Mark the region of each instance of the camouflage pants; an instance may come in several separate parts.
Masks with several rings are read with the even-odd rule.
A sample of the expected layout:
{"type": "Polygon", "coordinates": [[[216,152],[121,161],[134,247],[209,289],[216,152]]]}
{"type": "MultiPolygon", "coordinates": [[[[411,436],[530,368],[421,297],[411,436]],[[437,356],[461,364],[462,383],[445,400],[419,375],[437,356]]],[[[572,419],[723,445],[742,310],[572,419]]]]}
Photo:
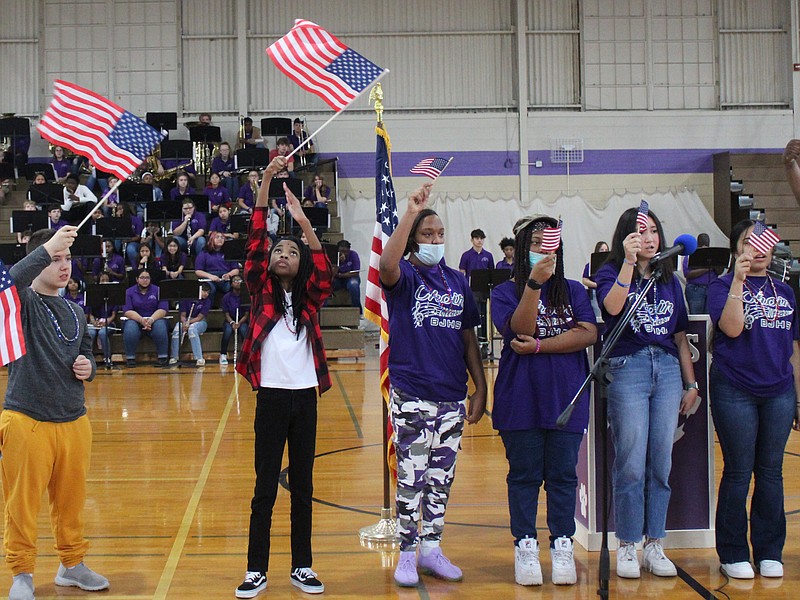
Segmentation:
{"type": "Polygon", "coordinates": [[[444,526],[444,515],[454,474],[466,412],[466,402],[435,402],[414,397],[393,389],[391,410],[392,424],[394,429],[398,476],[396,500],[397,508],[397,527],[401,550],[405,551],[415,548],[419,537],[426,542],[438,545],[444,526]],[[422,525],[418,532],[420,517],[422,525]]]}

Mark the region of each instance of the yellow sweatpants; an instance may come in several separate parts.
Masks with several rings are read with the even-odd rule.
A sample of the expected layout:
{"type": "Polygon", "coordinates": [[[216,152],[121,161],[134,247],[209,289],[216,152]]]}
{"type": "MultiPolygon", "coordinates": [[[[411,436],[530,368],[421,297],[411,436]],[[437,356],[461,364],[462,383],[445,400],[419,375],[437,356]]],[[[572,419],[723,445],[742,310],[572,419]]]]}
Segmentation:
{"type": "Polygon", "coordinates": [[[86,495],[86,479],[89,468],[92,439],[91,425],[86,415],[72,422],[58,423],[37,421],[19,412],[4,410],[0,414],[0,465],[5,503],[5,516],[4,548],[7,562],[13,574],[33,573],[37,552],[37,520],[43,494],[47,489],[49,500],[51,525],[55,540],[55,549],[63,565],[70,568],[81,562],[88,549],[88,543],[83,534],[83,512],[86,495]]]}

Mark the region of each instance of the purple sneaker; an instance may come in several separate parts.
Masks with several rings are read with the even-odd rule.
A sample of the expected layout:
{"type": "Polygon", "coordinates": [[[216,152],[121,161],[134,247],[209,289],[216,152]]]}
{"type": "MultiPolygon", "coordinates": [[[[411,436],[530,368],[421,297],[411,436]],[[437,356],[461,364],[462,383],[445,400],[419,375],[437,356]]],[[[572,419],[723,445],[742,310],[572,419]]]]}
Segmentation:
{"type": "Polygon", "coordinates": [[[401,551],[398,563],[394,573],[394,578],[397,584],[402,587],[416,587],[419,582],[419,577],[417,571],[417,566],[416,551],[401,551]]]}
{"type": "Polygon", "coordinates": [[[461,569],[452,564],[442,553],[439,547],[431,548],[427,556],[421,553],[419,561],[419,569],[424,574],[431,575],[435,577],[446,581],[457,582],[462,580],[463,576],[461,569]]]}

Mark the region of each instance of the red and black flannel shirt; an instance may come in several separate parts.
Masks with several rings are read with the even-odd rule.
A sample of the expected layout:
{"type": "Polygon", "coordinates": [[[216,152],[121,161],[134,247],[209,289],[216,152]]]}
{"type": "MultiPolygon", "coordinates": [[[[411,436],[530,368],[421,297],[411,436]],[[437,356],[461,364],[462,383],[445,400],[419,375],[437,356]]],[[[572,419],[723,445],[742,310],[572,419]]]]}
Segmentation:
{"type": "MultiPolygon", "coordinates": [[[[236,368],[239,373],[245,377],[255,390],[260,387],[261,365],[261,349],[263,341],[282,316],[275,312],[272,300],[272,282],[268,275],[268,256],[269,238],[267,230],[268,207],[258,207],[253,210],[247,247],[244,277],[251,299],[251,311],[250,326],[242,347],[241,355],[236,368]]],[[[332,287],[332,266],[324,250],[311,250],[314,267],[307,284],[307,297],[306,308],[297,320],[306,328],[308,338],[311,342],[320,396],[332,386],[319,323],[319,309],[330,294],[332,287]]]]}

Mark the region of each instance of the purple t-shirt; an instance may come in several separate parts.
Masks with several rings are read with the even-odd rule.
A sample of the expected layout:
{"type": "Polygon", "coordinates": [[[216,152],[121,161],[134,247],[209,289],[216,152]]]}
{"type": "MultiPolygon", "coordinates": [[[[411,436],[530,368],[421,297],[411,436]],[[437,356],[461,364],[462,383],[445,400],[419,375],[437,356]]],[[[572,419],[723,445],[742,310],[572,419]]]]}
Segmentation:
{"type": "Polygon", "coordinates": [[[491,253],[484,249],[480,253],[476,252],[474,248],[471,248],[462,254],[459,265],[459,269],[465,272],[467,278],[468,280],[472,271],[478,269],[492,269],[494,264],[494,260],[491,253]]]}
{"type": "Polygon", "coordinates": [[[240,198],[244,201],[245,205],[252,209],[255,203],[255,197],[249,183],[244,185],[239,189],[238,198],[240,198]]]}
{"type": "MultiPolygon", "coordinates": [[[[125,267],[124,258],[116,253],[107,258],[110,270],[116,273],[125,273],[125,267]]],[[[95,258],[93,262],[92,269],[93,275],[97,278],[104,269],[105,261],[107,259],[100,258],[95,258]]],[[[112,274],[110,274],[110,278],[119,280],[119,277],[112,274]]]]}
{"type": "Polygon", "coordinates": [[[224,295],[221,303],[221,307],[225,313],[227,313],[232,319],[237,319],[236,309],[239,309],[238,319],[241,319],[244,314],[249,312],[250,307],[249,303],[245,305],[242,305],[242,298],[241,294],[237,294],[231,291],[224,295]]]}
{"type": "Polygon", "coordinates": [[[495,266],[496,269],[506,269],[513,270],[514,266],[514,263],[509,263],[504,259],[499,261],[498,261],[495,266]]]}
{"type": "Polygon", "coordinates": [[[57,178],[64,178],[69,173],[70,165],[70,160],[57,160],[53,157],[50,162],[52,164],[57,178]]]}
{"type": "Polygon", "coordinates": [[[221,173],[225,171],[230,172],[235,171],[235,162],[233,156],[229,157],[227,161],[223,160],[219,155],[212,160],[211,171],[213,173],[221,173]]]}
{"type": "Polygon", "coordinates": [[[477,306],[465,277],[459,272],[446,266],[443,261],[433,267],[415,266],[403,258],[400,262],[400,278],[393,288],[384,288],[388,307],[390,338],[389,372],[391,385],[407,394],[433,401],[452,402],[465,400],[467,393],[467,373],[463,330],[478,326],[480,319],[477,306]]]}
{"type": "Polygon", "coordinates": [[[361,269],[359,256],[354,250],[349,250],[346,257],[345,261],[339,263],[339,273],[357,272],[361,269]]]}
{"type": "Polygon", "coordinates": [[[88,314],[88,310],[85,303],[85,299],[86,297],[84,293],[78,293],[77,297],[72,297],[69,293],[65,293],[64,298],[78,305],[81,309],[84,314],[88,314]]]}
{"type": "MultiPolygon", "coordinates": [[[[495,287],[491,295],[492,321],[503,336],[504,342],[494,388],[494,399],[492,418],[494,428],[499,430],[560,429],[555,422],[569,403],[588,374],[588,358],[585,350],[568,353],[546,353],[519,355],[509,346],[515,335],[510,326],[511,319],[519,304],[515,282],[509,281],[495,287]]],[[[575,326],[578,322],[597,323],[583,285],[576,281],[567,280],[570,310],[563,318],[547,306],[548,282],[542,287],[538,308],[537,324],[540,338],[549,338],[562,334],[575,326]]],[[[588,388],[575,408],[570,420],[564,427],[565,431],[583,433],[588,425],[589,413],[588,388]]]]}
{"type": "Polygon", "coordinates": [[[207,187],[203,190],[209,199],[209,203],[210,207],[223,205],[230,202],[230,195],[228,191],[225,187],[219,186],[217,188],[207,187]]]}
{"type": "Polygon", "coordinates": [[[791,288],[786,284],[774,278],[748,276],[742,294],[744,309],[744,327],[740,335],[731,339],[717,326],[727,300],[734,274],[729,273],[713,281],[708,287],[708,306],[709,314],[714,325],[713,364],[736,386],[759,397],[777,396],[793,386],[793,369],[790,361],[793,351],[794,341],[800,339],[795,297],[791,288]]]}
{"type": "Polygon", "coordinates": [[[171,201],[172,200],[174,201],[183,199],[184,195],[194,194],[195,190],[190,186],[187,187],[185,194],[181,194],[179,188],[176,186],[170,190],[169,196],[171,201]]]}
{"type": "Polygon", "coordinates": [[[231,226],[230,217],[227,221],[223,222],[221,218],[218,216],[213,218],[210,227],[210,232],[215,232],[228,233],[231,226]]]}
{"type": "Polygon", "coordinates": [[[186,313],[187,317],[191,313],[192,318],[196,317],[198,314],[207,315],[211,307],[212,300],[210,296],[203,300],[197,299],[185,299],[180,301],[180,312],[186,313]]]}
{"type": "Polygon", "coordinates": [[[719,277],[713,268],[702,274],[692,278],[688,277],[689,268],[688,264],[689,260],[689,256],[682,257],[682,268],[685,275],[687,284],[690,284],[703,286],[707,286],[719,277]]]}
{"type": "MultiPolygon", "coordinates": [[[[683,293],[679,280],[674,275],[669,283],[658,282],[649,293],[647,298],[639,307],[636,314],[620,337],[610,357],[624,356],[632,354],[649,345],[660,346],[677,358],[679,354],[673,337],[676,332],[685,331],[688,327],[688,316],[683,293]]],[[[605,310],[604,299],[615,284],[620,268],[610,263],[600,268],[595,275],[597,297],[608,332],[612,331],[618,320],[626,310],[627,303],[617,316],[612,316],[605,310]]],[[[647,281],[633,281],[628,294],[628,302],[632,302],[636,293],[645,287],[647,281]]]]}
{"type": "MultiPolygon", "coordinates": [[[[189,227],[191,227],[191,234],[188,234],[188,228],[183,231],[183,233],[178,236],[187,239],[200,229],[206,229],[207,223],[205,215],[197,211],[195,211],[190,221],[189,227]]],[[[171,223],[172,231],[183,223],[183,220],[177,220],[171,223]]]]}
{"type": "Polygon", "coordinates": [[[195,263],[195,270],[201,270],[216,275],[220,275],[228,272],[234,269],[238,268],[238,263],[225,260],[223,251],[213,251],[205,250],[197,256],[195,263]]]}
{"type": "Polygon", "coordinates": [[[160,300],[160,291],[157,286],[152,284],[145,289],[144,293],[140,293],[137,285],[132,286],[126,290],[126,302],[123,308],[123,311],[133,310],[143,317],[150,317],[155,311],[160,309],[168,311],[168,304],[166,300],[160,300]]]}

